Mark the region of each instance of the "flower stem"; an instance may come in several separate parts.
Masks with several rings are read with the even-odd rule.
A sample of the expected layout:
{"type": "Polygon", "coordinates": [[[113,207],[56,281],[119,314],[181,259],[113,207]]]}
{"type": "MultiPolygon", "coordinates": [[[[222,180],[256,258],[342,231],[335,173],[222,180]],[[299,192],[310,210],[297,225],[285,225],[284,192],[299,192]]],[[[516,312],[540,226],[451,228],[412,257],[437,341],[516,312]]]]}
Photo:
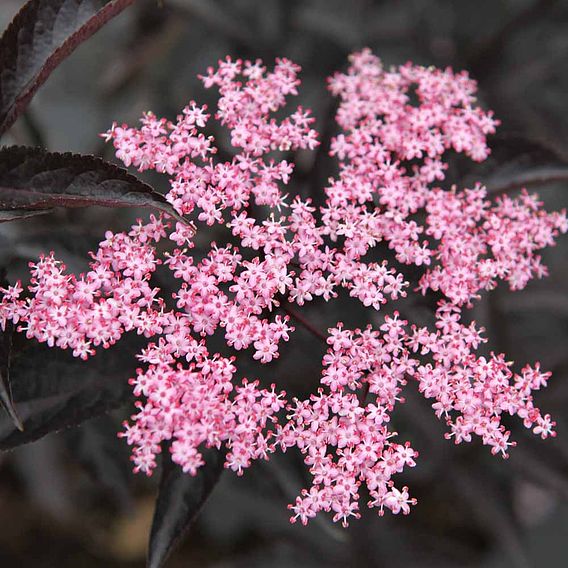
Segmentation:
{"type": "Polygon", "coordinates": [[[319,330],[315,327],[301,315],[296,312],[286,303],[282,303],[281,307],[289,316],[322,342],[327,344],[327,340],[326,335],[319,330]]]}

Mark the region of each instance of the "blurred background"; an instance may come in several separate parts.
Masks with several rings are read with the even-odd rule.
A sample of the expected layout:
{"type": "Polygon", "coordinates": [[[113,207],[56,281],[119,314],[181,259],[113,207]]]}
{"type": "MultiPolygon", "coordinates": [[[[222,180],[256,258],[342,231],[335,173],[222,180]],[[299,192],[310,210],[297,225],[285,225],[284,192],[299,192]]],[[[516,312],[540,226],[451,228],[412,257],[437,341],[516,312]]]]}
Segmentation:
{"type": "MultiPolygon", "coordinates": [[[[134,124],[144,110],[173,118],[188,100],[213,101],[195,76],[226,55],[271,61],[285,55],[303,66],[299,104],[312,108],[323,140],[322,148],[298,160],[297,191],[317,191],[334,171],[325,153],[333,128],[334,101],[325,90],[325,77],[345,67],[347,54],[367,45],[388,64],[414,63],[467,69],[479,83],[481,104],[493,109],[503,125],[491,142],[493,155],[484,165],[458,164],[452,175],[463,184],[482,179],[490,188],[506,185],[524,177],[556,172],[556,182],[534,185],[549,210],[568,206],[568,2],[549,0],[162,0],[140,0],[75,51],[39,91],[29,109],[1,142],[44,146],[51,150],[92,153],[112,159],[112,151],[97,137],[115,121],[134,124]]],[[[519,443],[505,463],[477,444],[456,447],[443,439],[444,427],[410,387],[407,402],[395,412],[396,429],[420,451],[419,465],[404,477],[420,502],[409,517],[378,516],[363,510],[363,518],[344,531],[322,518],[306,528],[289,524],[286,506],[307,482],[300,456],[290,454],[252,467],[242,479],[225,474],[184,543],[170,560],[169,567],[451,567],[564,567],[568,562],[568,238],[544,253],[551,275],[515,294],[502,287],[476,305],[474,317],[486,327],[492,350],[505,351],[518,367],[538,360],[555,374],[548,388],[537,396],[537,403],[558,421],[558,438],[544,442],[517,428],[514,433],[519,443]]],[[[157,481],[130,474],[127,447],[115,437],[123,416],[119,413],[91,420],[77,429],[59,433],[0,456],[0,567],[85,567],[134,568],[143,567],[157,481]]],[[[63,211],[29,221],[0,225],[0,264],[8,266],[11,279],[25,276],[26,262],[45,250],[55,250],[71,270],[81,270],[107,227],[126,228],[136,213],[91,209],[63,211]]],[[[262,371],[297,394],[311,391],[320,374],[321,346],[300,328],[277,364],[262,371]]],[[[358,317],[369,318],[341,301],[329,306],[313,305],[305,316],[323,329],[339,319],[364,324],[358,317]]],[[[0,28],[4,29],[24,0],[1,0],[0,28]]],[[[417,321],[429,306],[408,303],[405,314],[417,321]]],[[[151,178],[158,189],[165,180],[151,178]]]]}

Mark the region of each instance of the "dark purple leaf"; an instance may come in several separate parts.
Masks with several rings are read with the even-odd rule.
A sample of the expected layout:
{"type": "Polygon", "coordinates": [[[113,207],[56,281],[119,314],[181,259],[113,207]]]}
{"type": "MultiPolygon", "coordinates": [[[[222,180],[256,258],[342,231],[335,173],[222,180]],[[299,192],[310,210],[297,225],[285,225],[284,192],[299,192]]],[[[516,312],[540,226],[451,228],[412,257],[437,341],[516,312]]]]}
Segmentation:
{"type": "MultiPolygon", "coordinates": [[[[14,326],[12,322],[6,321],[4,330],[0,329],[0,403],[6,410],[15,427],[20,431],[24,428],[14,407],[11,393],[9,376],[10,372],[10,363],[12,348],[12,341],[14,330],[14,326]]],[[[4,287],[8,285],[5,274],[5,269],[0,269],[0,285],[4,287]]]]}
{"type": "Polygon", "coordinates": [[[171,553],[186,533],[195,518],[218,482],[223,471],[225,452],[221,450],[211,449],[202,450],[205,465],[198,469],[196,476],[192,476],[182,471],[181,467],[171,461],[170,452],[164,448],[162,463],[162,475],[152,524],[147,563],[148,568],[161,568],[171,553]]]}
{"type": "Polygon", "coordinates": [[[144,343],[139,337],[124,337],[116,346],[98,353],[90,360],[84,361],[73,357],[69,351],[28,342],[28,347],[12,358],[11,371],[11,392],[24,428],[20,432],[7,417],[0,417],[0,450],[5,450],[37,440],[49,433],[80,424],[86,420],[101,415],[132,401],[132,390],[127,380],[134,375],[137,363],[135,355],[144,343]]]}
{"type": "Polygon", "coordinates": [[[0,38],[0,134],[6,131],[26,107],[39,87],[43,84],[56,67],[79,45],[97,31],[107,22],[131,4],[135,0],[112,0],[108,2],[101,0],[30,0],[23,7],[0,38]]]}
{"type": "Polygon", "coordinates": [[[6,322],[6,326],[4,331],[0,330],[0,403],[6,410],[13,424],[18,430],[22,431],[23,427],[22,423],[14,407],[10,389],[9,375],[10,371],[10,360],[12,343],[13,325],[11,322],[6,322]]]}
{"type": "Polygon", "coordinates": [[[49,209],[39,210],[21,210],[15,209],[13,210],[0,210],[0,223],[12,221],[22,219],[28,218],[49,213],[50,211],[49,209]]]}
{"type": "Polygon", "coordinates": [[[156,208],[180,219],[163,196],[125,170],[96,157],[65,153],[53,153],[37,148],[13,146],[0,149],[0,208],[4,213],[4,217],[0,216],[0,221],[21,218],[25,211],[31,212],[56,207],[81,207],[88,206],[123,207],[149,207],[156,208]]]}

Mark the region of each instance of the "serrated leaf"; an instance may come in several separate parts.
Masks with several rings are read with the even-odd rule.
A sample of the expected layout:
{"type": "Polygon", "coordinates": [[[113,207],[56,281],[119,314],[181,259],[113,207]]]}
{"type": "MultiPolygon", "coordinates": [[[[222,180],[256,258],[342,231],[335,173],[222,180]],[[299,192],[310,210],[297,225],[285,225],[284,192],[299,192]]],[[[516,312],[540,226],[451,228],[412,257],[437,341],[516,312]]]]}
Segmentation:
{"type": "Polygon", "coordinates": [[[74,426],[130,402],[134,398],[127,380],[134,375],[137,362],[134,356],[143,342],[138,337],[122,339],[118,344],[107,350],[102,350],[88,361],[83,361],[73,357],[70,352],[33,343],[13,359],[11,367],[11,386],[12,396],[25,430],[19,431],[7,417],[0,417],[0,450],[7,450],[36,440],[51,432],[74,426]]]}
{"type": "Polygon", "coordinates": [[[0,134],[6,131],[26,107],[39,87],[43,84],[56,67],[79,45],[102,27],[107,22],[135,1],[132,0],[30,0],[23,7],[0,38],[0,134]]]}
{"type": "Polygon", "coordinates": [[[81,207],[90,206],[121,207],[152,207],[166,212],[172,216],[180,218],[162,195],[155,191],[148,185],[121,168],[96,157],[69,153],[52,153],[39,148],[12,146],[0,149],[0,208],[9,214],[3,220],[10,220],[9,213],[17,212],[15,218],[21,217],[21,212],[42,210],[55,207],[81,207]]]}
{"type": "Polygon", "coordinates": [[[192,476],[182,471],[181,467],[171,462],[170,451],[164,450],[162,458],[162,473],[150,537],[147,568],[161,568],[171,553],[187,531],[216,485],[223,471],[225,452],[221,450],[211,449],[202,450],[205,465],[198,469],[196,476],[192,476]]]}

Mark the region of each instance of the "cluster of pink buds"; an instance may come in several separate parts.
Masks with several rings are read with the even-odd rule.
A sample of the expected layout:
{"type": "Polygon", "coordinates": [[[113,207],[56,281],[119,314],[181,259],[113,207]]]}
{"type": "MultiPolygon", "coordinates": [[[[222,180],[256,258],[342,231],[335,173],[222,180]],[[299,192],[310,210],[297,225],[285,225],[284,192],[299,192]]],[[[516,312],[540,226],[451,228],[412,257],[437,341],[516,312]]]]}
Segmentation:
{"type": "Polygon", "coordinates": [[[310,113],[300,107],[286,114],[287,97],[297,94],[299,67],[281,58],[270,72],[261,62],[224,60],[201,77],[205,87],[218,89],[220,97],[214,118],[227,128],[235,154],[221,161],[213,136],[207,135],[208,109],[192,101],[173,122],[146,112],[140,128],[115,125],[104,135],[125,165],[166,174],[171,184],[166,197],[179,214],[217,228],[216,235],[226,235],[226,243],[212,242],[198,260],[193,254],[195,231],[193,226],[162,217],[139,223],[128,232],[106,234],[85,275],[70,275],[51,253],[32,265],[32,279],[25,293],[21,284],[1,289],[0,322],[12,321],[29,336],[87,359],[99,346],[108,347],[130,331],[150,339],[138,359],[145,364],[130,381],[139,400],[136,412],[122,434],[133,448],[134,469],[151,475],[163,446],[168,445],[173,461],[193,476],[203,464],[203,447],[226,448],[226,466],[240,474],[255,460],[296,447],[302,454],[314,481],[289,508],[303,524],[323,510],[345,525],[359,514],[359,488],[365,484],[371,497],[368,506],[407,514],[415,502],[406,487],[396,487],[393,477],[414,464],[417,453],[408,442],[398,443],[389,423],[396,402],[405,402],[401,391],[414,385],[431,402],[436,415],[448,422],[448,437],[459,443],[477,436],[496,454],[506,455],[513,442],[501,421],[503,414],[516,415],[540,437],[554,435],[554,422],[533,405],[532,392],[544,386],[550,376],[536,366],[514,373],[502,354],[478,355],[483,329],[461,323],[463,310],[502,279],[514,290],[547,273],[538,253],[568,229],[565,212],[549,214],[532,194],[491,199],[480,184],[471,189],[441,189],[451,153],[462,153],[479,162],[489,155],[486,139],[498,122],[475,102],[476,83],[466,74],[411,65],[387,69],[367,50],[353,55],[347,72],[332,76],[329,88],[340,100],[336,118],[341,132],[332,139],[329,153],[338,160],[338,172],[323,189],[324,203],[319,208],[287,189],[295,167],[289,157],[319,145],[310,113]],[[319,388],[306,400],[236,377],[236,359],[209,353],[208,338],[221,335],[228,346],[266,365],[278,357],[281,341],[290,341],[295,308],[317,299],[330,302],[342,291],[374,312],[408,294],[410,284],[397,268],[397,263],[423,269],[414,293],[437,293],[442,297],[431,330],[401,319],[397,312],[380,320],[377,328],[347,330],[340,322],[330,329],[319,388]],[[153,273],[164,264],[178,283],[171,304],[152,283],[153,273]],[[370,260],[368,253],[381,242],[392,249],[396,262],[370,260]]]}

